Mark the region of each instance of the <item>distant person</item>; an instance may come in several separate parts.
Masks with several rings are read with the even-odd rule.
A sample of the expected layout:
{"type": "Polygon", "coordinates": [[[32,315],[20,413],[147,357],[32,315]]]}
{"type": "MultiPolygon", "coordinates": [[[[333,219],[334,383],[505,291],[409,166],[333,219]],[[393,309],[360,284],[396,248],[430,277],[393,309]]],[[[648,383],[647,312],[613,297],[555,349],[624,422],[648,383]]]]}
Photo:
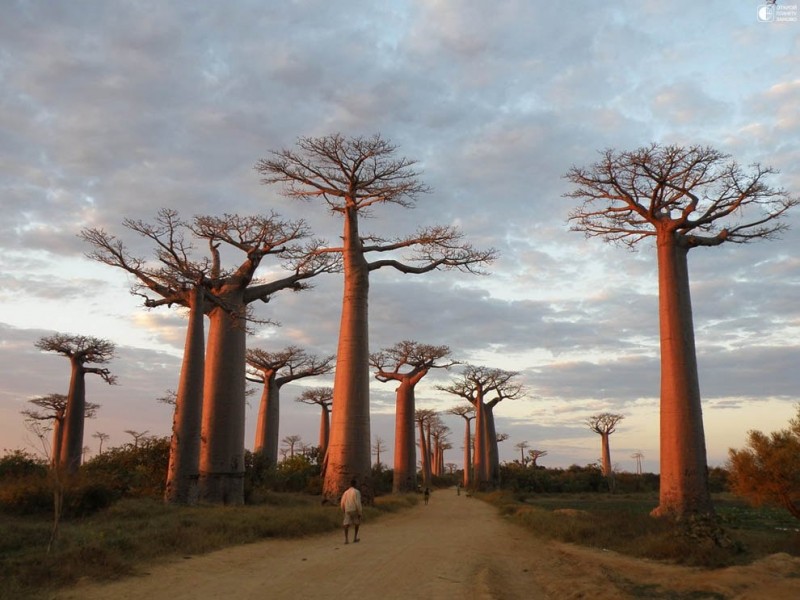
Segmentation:
{"type": "Polygon", "coordinates": [[[460,496],[461,487],[461,483],[459,482],[457,482],[457,487],[456,485],[457,491],[457,495],[460,496]]]}
{"type": "Polygon", "coordinates": [[[353,542],[356,543],[360,541],[358,536],[360,523],[362,515],[361,492],[356,488],[357,483],[356,479],[352,479],[349,487],[343,494],[340,501],[340,506],[344,514],[343,524],[345,539],[345,544],[349,544],[349,529],[350,525],[354,525],[354,537],[353,542]]]}
{"type": "Polygon", "coordinates": [[[430,495],[430,491],[428,487],[426,487],[424,491],[424,504],[427,505],[428,505],[430,495]]]}

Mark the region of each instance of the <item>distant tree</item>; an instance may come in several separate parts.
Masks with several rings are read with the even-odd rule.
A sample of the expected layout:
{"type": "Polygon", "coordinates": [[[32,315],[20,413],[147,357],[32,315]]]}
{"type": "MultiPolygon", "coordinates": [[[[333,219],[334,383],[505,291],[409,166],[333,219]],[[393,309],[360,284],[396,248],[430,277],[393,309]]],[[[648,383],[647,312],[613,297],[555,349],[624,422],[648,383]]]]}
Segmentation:
{"type": "Polygon", "coordinates": [[[294,458],[295,454],[295,448],[299,447],[302,441],[301,436],[297,435],[290,435],[283,438],[282,441],[284,445],[288,452],[290,459],[294,458]]]}
{"type": "Polygon", "coordinates": [[[537,463],[538,459],[548,454],[549,453],[545,450],[532,449],[527,452],[531,460],[531,467],[538,467],[537,463]]]}
{"type": "Polygon", "coordinates": [[[277,465],[280,415],[280,388],[284,385],[302,378],[326,374],[332,372],[334,356],[320,357],[308,354],[305,350],[295,346],[290,346],[281,351],[269,352],[259,348],[247,349],[246,358],[249,371],[246,379],[259,383],[263,386],[255,434],[254,452],[262,455],[266,466],[277,465]]]}
{"type": "Polygon", "coordinates": [[[776,171],[755,164],[748,173],[728,156],[712,148],[697,146],[686,147],[653,145],[628,152],[606,150],[599,161],[589,168],[572,167],[565,176],[576,187],[566,196],[582,202],[570,215],[574,230],[633,248],[644,239],[654,239],[658,257],[661,355],[661,478],[659,506],[652,512],[656,516],[680,517],[686,514],[714,514],[708,487],[707,464],[689,284],[688,253],[692,248],[717,246],[726,242],[741,243],[773,238],[788,227],[781,217],[800,202],[800,198],[791,196],[784,190],[770,187],[765,180],[776,171]]]}
{"type": "Polygon", "coordinates": [[[332,404],[333,394],[333,388],[329,387],[306,388],[297,399],[298,403],[313,404],[320,406],[321,410],[319,441],[319,452],[322,458],[326,453],[328,444],[330,428],[330,409],[332,404]]]}
{"type": "Polygon", "coordinates": [[[125,433],[129,434],[134,440],[133,445],[134,449],[138,449],[140,441],[147,438],[149,430],[141,431],[129,430],[125,430],[125,433]]]}
{"type": "Polygon", "coordinates": [[[789,428],[773,432],[769,435],[755,430],[749,431],[747,447],[741,450],[729,449],[729,460],[727,465],[729,472],[728,485],[733,492],[746,498],[755,505],[771,504],[783,507],[796,518],[800,519],[800,404],[797,408],[797,417],[791,420],[789,428]]]}
{"type": "Polygon", "coordinates": [[[98,456],[102,454],[103,450],[103,446],[104,442],[110,438],[109,434],[101,432],[96,432],[91,436],[99,440],[99,445],[98,456]]]}
{"type": "Polygon", "coordinates": [[[395,381],[399,384],[396,391],[395,440],[393,480],[393,493],[409,492],[416,490],[415,416],[415,387],[430,370],[436,368],[447,368],[458,363],[448,359],[451,350],[446,346],[435,346],[406,340],[370,355],[370,364],[376,369],[375,376],[381,382],[395,381]]]}
{"type": "Polygon", "coordinates": [[[589,429],[601,436],[602,465],[601,469],[602,473],[605,477],[612,477],[613,471],[610,456],[609,436],[614,433],[619,422],[624,419],[624,415],[605,412],[589,417],[585,422],[589,429]]]}
{"type": "Polygon", "coordinates": [[[435,411],[431,409],[415,409],[415,420],[417,424],[419,432],[420,460],[423,481],[422,482],[422,488],[431,486],[432,479],[430,453],[430,445],[426,433],[426,427],[436,415],[435,411]]]}
{"type": "Polygon", "coordinates": [[[527,461],[525,455],[525,450],[530,447],[528,441],[521,441],[513,446],[520,451],[520,462],[524,467],[527,461]]]}
{"type": "Polygon", "coordinates": [[[471,403],[475,409],[475,437],[473,458],[474,478],[473,484],[480,488],[495,485],[499,477],[499,456],[493,411],[494,407],[504,399],[516,399],[522,397],[525,391],[522,385],[514,381],[519,373],[481,366],[467,365],[460,378],[445,386],[437,386],[440,390],[462,397],[471,403]]]}
{"type": "Polygon", "coordinates": [[[447,425],[445,425],[441,418],[437,414],[437,418],[429,422],[430,428],[430,434],[433,441],[432,448],[431,470],[433,475],[440,476],[444,474],[444,451],[453,446],[448,442],[448,437],[451,430],[447,425]]]}
{"type": "Polygon", "coordinates": [[[89,336],[62,334],[41,337],[34,345],[42,351],[58,353],[70,359],[71,375],[66,407],[63,419],[63,433],[59,433],[60,447],[58,465],[68,473],[75,474],[80,466],[83,450],[84,422],[86,411],[85,374],[98,375],[105,382],[112,385],[116,383],[116,377],[111,374],[108,368],[86,366],[90,364],[104,365],[114,357],[115,345],[110,341],[89,336]]]}
{"type": "Polygon", "coordinates": [[[636,463],[636,474],[641,476],[642,472],[642,460],[644,456],[641,451],[638,451],[630,456],[635,459],[636,463]]]}
{"type": "Polygon", "coordinates": [[[359,232],[359,219],[380,205],[391,204],[412,208],[416,198],[428,191],[413,169],[414,161],[396,156],[397,148],[379,136],[346,138],[335,133],[329,136],[299,138],[297,150],[283,149],[256,163],[256,168],[264,177],[262,182],[284,184],[287,197],[302,199],[322,199],[334,214],[341,216],[343,223],[342,246],[327,249],[342,256],[344,275],[343,300],[335,376],[331,436],[322,494],[329,499],[338,498],[353,477],[358,478],[367,503],[373,496],[371,479],[370,456],[368,301],[370,272],[387,267],[406,274],[419,274],[439,269],[458,269],[469,273],[493,261],[496,255],[495,250],[479,251],[463,242],[461,233],[453,227],[443,226],[424,228],[407,237],[387,240],[359,232]],[[396,258],[392,255],[407,250],[414,252],[408,259],[396,258]],[[371,261],[366,258],[375,253],[388,257],[371,261]]]}
{"type": "Polygon", "coordinates": [[[376,462],[375,464],[376,468],[380,469],[382,468],[381,457],[381,452],[385,452],[387,448],[384,441],[380,436],[376,436],[374,440],[372,448],[373,452],[376,456],[376,462]]]}
{"type": "MultiPolygon", "coordinates": [[[[60,458],[64,424],[68,399],[64,394],[51,394],[30,399],[28,402],[41,410],[31,409],[25,409],[20,412],[30,421],[45,422],[52,421],[52,436],[49,451],[45,452],[50,459],[51,465],[55,465],[60,458]]],[[[86,401],[84,411],[84,419],[94,418],[100,405],[86,401]]]]}
{"type": "Polygon", "coordinates": [[[472,456],[471,452],[472,446],[472,438],[470,422],[475,418],[475,407],[471,404],[465,404],[454,407],[447,411],[450,414],[457,415],[463,418],[465,422],[464,449],[463,485],[465,488],[470,486],[471,481],[472,463],[472,456]]]}

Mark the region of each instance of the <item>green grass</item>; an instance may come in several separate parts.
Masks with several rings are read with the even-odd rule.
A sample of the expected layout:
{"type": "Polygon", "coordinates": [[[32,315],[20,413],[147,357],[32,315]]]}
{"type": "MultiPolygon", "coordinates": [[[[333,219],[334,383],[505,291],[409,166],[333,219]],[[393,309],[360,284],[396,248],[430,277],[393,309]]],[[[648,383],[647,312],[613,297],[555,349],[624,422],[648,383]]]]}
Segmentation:
{"type": "Polygon", "coordinates": [[[540,536],[565,542],[612,550],[635,557],[662,560],[680,564],[712,568],[748,563],[770,554],[784,552],[800,557],[800,523],[784,511],[768,508],[755,508],[730,495],[714,496],[715,505],[727,543],[721,546],[693,531],[677,527],[668,520],[651,518],[648,513],[658,504],[657,496],[652,494],[611,495],[607,494],[544,495],[516,496],[501,492],[484,495],[487,501],[499,507],[502,513],[540,536]]]}
{"type": "MultiPolygon", "coordinates": [[[[65,521],[61,524],[60,535],[53,552],[46,554],[51,525],[49,518],[35,517],[0,517],[0,600],[43,598],[50,591],[71,585],[83,578],[106,580],[134,573],[138,566],[160,558],[193,555],[274,537],[293,538],[336,530],[341,526],[341,515],[337,506],[320,506],[319,498],[296,494],[266,494],[256,506],[227,507],[213,506],[180,507],[166,506],[156,500],[140,499],[123,500],[102,512],[87,518],[65,521]]],[[[397,511],[417,504],[416,496],[378,497],[374,506],[365,507],[365,515],[371,520],[384,513],[397,511]]]]}

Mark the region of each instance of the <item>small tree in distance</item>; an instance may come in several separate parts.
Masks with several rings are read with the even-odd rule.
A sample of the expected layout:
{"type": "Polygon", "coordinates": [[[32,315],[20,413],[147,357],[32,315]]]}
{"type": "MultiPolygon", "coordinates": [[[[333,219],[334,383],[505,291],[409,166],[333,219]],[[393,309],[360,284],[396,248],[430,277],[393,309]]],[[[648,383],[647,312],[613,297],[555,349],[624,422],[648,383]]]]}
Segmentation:
{"type": "Polygon", "coordinates": [[[755,505],[772,504],[783,507],[796,518],[800,519],[800,406],[798,404],[796,417],[790,421],[790,427],[767,435],[759,431],[751,430],[748,435],[747,447],[740,450],[730,449],[728,462],[729,478],[728,483],[731,491],[746,498],[755,505]]]}
{"type": "Polygon", "coordinates": [[[781,220],[786,211],[800,203],[800,198],[792,197],[784,190],[770,187],[765,180],[776,171],[755,164],[748,173],[725,154],[711,148],[698,146],[685,147],[652,145],[631,151],[604,150],[599,161],[589,167],[572,167],[564,177],[576,186],[566,196],[581,202],[569,215],[573,230],[633,248],[644,239],[653,238],[657,249],[661,353],[660,448],[660,499],[652,515],[678,518],[688,515],[713,515],[714,511],[708,488],[707,464],[689,284],[688,253],[692,248],[717,246],[726,242],[741,243],[773,238],[788,226],[781,220]]]}
{"type": "Polygon", "coordinates": [[[610,448],[609,439],[610,435],[616,431],[616,427],[619,422],[624,419],[624,415],[609,413],[606,412],[591,416],[585,421],[590,430],[601,436],[601,449],[602,455],[601,466],[602,472],[605,477],[611,477],[613,472],[610,456],[610,448]]]}

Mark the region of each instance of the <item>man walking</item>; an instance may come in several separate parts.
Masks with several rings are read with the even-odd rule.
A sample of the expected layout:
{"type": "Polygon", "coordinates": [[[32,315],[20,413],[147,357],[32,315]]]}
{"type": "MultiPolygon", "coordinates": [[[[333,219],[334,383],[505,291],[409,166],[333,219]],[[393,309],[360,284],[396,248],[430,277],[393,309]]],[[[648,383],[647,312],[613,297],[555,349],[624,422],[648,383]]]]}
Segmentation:
{"type": "Polygon", "coordinates": [[[358,534],[362,513],[361,492],[356,488],[357,483],[356,479],[351,479],[350,486],[343,494],[340,502],[340,506],[344,514],[343,524],[345,539],[345,544],[349,544],[349,528],[351,524],[354,526],[354,536],[353,543],[359,542],[358,534]]]}

